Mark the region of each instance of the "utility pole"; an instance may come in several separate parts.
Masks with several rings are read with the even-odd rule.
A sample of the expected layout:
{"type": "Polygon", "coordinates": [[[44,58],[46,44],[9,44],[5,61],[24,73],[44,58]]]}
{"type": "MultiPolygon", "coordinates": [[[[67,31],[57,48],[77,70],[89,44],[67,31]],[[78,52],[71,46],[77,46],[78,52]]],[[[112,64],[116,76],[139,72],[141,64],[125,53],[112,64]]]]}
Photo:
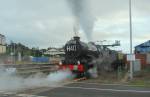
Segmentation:
{"type": "Polygon", "coordinates": [[[11,49],[11,53],[10,51],[11,59],[11,63],[13,64],[14,63],[13,56],[13,42],[12,40],[10,45],[11,49]]]}
{"type": "MultiPolygon", "coordinates": [[[[132,2],[133,1],[129,0],[129,18],[130,24],[129,22],[130,28],[130,55],[132,56],[133,55],[132,48],[132,8],[131,4],[132,6],[132,2]]],[[[130,64],[130,80],[134,79],[133,78],[133,61],[131,59],[130,64]]]]}
{"type": "Polygon", "coordinates": [[[16,44],[14,42],[14,64],[16,63],[16,59],[15,56],[16,58],[15,54],[16,56],[16,52],[15,48],[16,44]]]}

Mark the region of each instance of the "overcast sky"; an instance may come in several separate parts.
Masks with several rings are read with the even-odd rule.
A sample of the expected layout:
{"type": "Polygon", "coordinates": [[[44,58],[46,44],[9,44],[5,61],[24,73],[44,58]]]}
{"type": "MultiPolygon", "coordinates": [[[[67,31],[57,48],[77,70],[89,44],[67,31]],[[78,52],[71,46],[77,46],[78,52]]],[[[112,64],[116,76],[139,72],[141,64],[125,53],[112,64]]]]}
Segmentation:
{"type": "MultiPolygon", "coordinates": [[[[59,46],[64,45],[66,41],[70,39],[74,35],[73,31],[74,21],[74,16],[71,9],[66,0],[0,0],[0,33],[5,35],[8,41],[20,42],[30,47],[35,47],[46,48],[52,46],[59,46]]],[[[89,9],[87,9],[91,12],[95,19],[93,32],[91,32],[92,37],[92,41],[109,40],[107,41],[116,40],[121,40],[121,47],[114,48],[116,49],[123,50],[123,52],[129,52],[129,23],[128,0],[87,0],[89,9]]],[[[134,46],[150,39],[150,25],[149,27],[150,19],[150,0],[132,0],[133,32],[133,44],[134,46]]],[[[83,41],[87,41],[86,34],[81,31],[79,35],[83,41]]]]}

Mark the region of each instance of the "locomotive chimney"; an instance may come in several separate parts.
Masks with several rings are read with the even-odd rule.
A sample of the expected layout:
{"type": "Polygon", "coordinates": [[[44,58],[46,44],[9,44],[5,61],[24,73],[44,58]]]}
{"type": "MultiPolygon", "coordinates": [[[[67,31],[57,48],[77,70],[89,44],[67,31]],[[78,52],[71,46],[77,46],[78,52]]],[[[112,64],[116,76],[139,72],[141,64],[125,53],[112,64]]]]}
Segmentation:
{"type": "Polygon", "coordinates": [[[73,40],[80,41],[80,37],[78,36],[74,36],[73,38],[75,39],[73,40]]]}
{"type": "Polygon", "coordinates": [[[78,36],[78,32],[74,30],[75,32],[74,31],[75,35],[73,38],[75,39],[73,40],[80,41],[80,37],[78,36]]]}

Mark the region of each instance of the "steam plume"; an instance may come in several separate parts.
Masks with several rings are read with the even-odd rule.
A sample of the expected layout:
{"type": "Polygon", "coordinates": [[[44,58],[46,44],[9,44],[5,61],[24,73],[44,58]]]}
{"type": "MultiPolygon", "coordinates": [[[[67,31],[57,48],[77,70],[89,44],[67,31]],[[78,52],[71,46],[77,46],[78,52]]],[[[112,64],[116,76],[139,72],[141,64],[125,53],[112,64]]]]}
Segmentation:
{"type": "Polygon", "coordinates": [[[13,91],[22,90],[27,89],[39,87],[53,87],[62,85],[62,82],[67,81],[65,80],[71,78],[72,75],[70,71],[66,70],[67,71],[58,71],[54,73],[51,73],[48,75],[47,76],[41,73],[36,74],[28,77],[26,78],[20,77],[22,76],[17,76],[14,70],[16,69],[11,70],[13,69],[0,68],[0,91],[6,91],[4,92],[13,91]]]}
{"type": "MultiPolygon", "coordinates": [[[[80,23],[79,24],[79,25],[82,29],[86,35],[88,40],[92,40],[92,35],[94,24],[95,19],[91,12],[90,11],[91,9],[90,8],[89,1],[87,0],[67,0],[68,3],[70,8],[71,8],[72,12],[75,17],[76,24],[80,23]]],[[[78,26],[77,28],[79,28],[78,26]]]]}

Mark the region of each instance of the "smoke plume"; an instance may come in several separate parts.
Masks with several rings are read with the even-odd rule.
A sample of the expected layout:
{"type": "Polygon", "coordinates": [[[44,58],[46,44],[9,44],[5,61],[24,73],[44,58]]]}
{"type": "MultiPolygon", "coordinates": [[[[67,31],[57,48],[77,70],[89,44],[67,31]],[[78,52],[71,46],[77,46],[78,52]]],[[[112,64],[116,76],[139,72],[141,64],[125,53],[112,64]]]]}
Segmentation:
{"type": "Polygon", "coordinates": [[[72,77],[72,76],[71,72],[67,70],[65,71],[58,71],[54,73],[50,73],[49,75],[45,75],[42,73],[40,73],[30,76],[26,78],[19,76],[16,75],[15,69],[12,69],[0,68],[0,91],[6,91],[4,92],[13,91],[28,89],[40,87],[53,87],[62,85],[62,81],[63,82],[72,77]]]}
{"type": "Polygon", "coordinates": [[[75,17],[76,26],[79,24],[80,27],[76,27],[78,28],[82,27],[81,28],[84,32],[86,35],[88,40],[92,40],[92,35],[94,24],[95,19],[90,10],[91,10],[89,2],[89,0],[67,0],[67,1],[69,5],[69,8],[70,6],[72,12],[75,17]]]}

